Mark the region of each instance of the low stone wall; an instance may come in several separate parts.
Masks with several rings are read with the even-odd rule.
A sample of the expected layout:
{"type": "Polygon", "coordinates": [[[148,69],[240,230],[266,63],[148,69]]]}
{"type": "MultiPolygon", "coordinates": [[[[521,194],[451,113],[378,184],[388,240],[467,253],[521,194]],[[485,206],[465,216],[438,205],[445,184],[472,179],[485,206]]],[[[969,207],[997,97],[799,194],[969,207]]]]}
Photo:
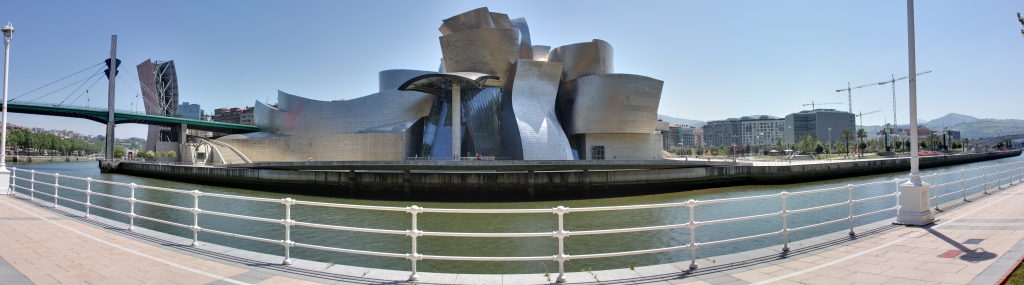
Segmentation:
{"type": "Polygon", "coordinates": [[[4,158],[6,162],[22,163],[31,162],[68,162],[89,161],[93,161],[97,158],[85,156],[83,157],[77,156],[24,156],[8,155],[4,158]]]}
{"type": "MultiPolygon", "coordinates": [[[[289,193],[383,199],[504,201],[537,199],[542,200],[636,195],[750,184],[783,184],[824,180],[909,170],[909,159],[898,159],[839,162],[809,165],[775,166],[726,166],[640,170],[581,171],[551,172],[434,172],[430,173],[404,172],[303,171],[185,166],[122,162],[115,172],[133,175],[188,182],[289,193]]],[[[921,157],[921,168],[939,167],[1021,155],[1020,151],[949,156],[921,157]]]]}

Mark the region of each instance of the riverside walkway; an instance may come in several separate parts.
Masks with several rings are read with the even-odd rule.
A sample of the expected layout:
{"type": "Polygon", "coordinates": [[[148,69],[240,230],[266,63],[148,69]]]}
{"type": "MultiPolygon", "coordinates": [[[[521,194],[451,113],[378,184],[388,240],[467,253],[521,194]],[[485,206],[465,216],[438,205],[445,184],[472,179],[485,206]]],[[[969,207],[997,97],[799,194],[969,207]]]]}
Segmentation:
{"type": "MultiPolygon", "coordinates": [[[[794,249],[784,254],[775,247],[698,260],[699,269],[688,270],[689,262],[603,271],[566,273],[566,278],[573,284],[994,284],[1024,256],[1024,186],[1015,181],[1014,185],[967,197],[970,202],[943,205],[936,224],[925,228],[894,226],[885,221],[857,227],[858,237],[850,238],[843,232],[790,243],[794,249]]],[[[51,203],[33,202],[20,195],[0,195],[0,280],[5,284],[345,284],[405,284],[409,272],[361,268],[297,260],[290,266],[279,265],[281,257],[206,244],[197,248],[189,247],[190,240],[139,228],[127,232],[124,224],[97,217],[83,218],[81,213],[61,207],[54,210],[51,203]]],[[[421,284],[543,284],[555,278],[537,274],[495,275],[446,274],[420,272],[421,284]]]]}

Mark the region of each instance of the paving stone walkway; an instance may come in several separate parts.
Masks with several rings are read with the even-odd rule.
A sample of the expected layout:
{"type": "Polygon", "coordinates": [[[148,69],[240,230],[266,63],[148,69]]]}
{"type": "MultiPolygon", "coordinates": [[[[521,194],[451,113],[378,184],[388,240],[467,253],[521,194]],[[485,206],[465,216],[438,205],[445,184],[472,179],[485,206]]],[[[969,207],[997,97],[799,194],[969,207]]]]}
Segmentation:
{"type": "MultiPolygon", "coordinates": [[[[687,270],[688,262],[586,273],[567,273],[566,277],[574,284],[996,284],[1024,255],[1024,186],[1018,185],[970,197],[971,202],[943,206],[949,210],[938,213],[939,222],[927,227],[893,226],[883,222],[857,227],[857,238],[850,238],[841,233],[792,243],[794,250],[783,254],[771,248],[713,258],[719,261],[714,264],[701,259],[698,270],[687,270]]],[[[187,246],[187,240],[145,230],[128,231],[114,222],[96,217],[86,219],[71,210],[52,208],[52,204],[30,202],[20,196],[2,195],[0,199],[0,283],[5,284],[402,284],[409,272],[361,268],[296,260],[292,266],[279,266],[280,258],[212,245],[193,248],[187,246]]],[[[537,284],[550,283],[542,274],[485,275],[421,273],[421,284],[537,284]]]]}

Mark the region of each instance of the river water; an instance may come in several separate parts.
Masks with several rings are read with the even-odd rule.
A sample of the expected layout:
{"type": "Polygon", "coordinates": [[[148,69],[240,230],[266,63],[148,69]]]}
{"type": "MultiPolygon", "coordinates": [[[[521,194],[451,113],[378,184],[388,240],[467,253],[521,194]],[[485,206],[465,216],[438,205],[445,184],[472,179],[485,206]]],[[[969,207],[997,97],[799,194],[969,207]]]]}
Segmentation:
{"type": "MultiPolygon", "coordinates": [[[[212,193],[279,199],[289,197],[297,200],[364,205],[404,207],[415,205],[431,208],[523,208],[584,207],[650,204],[777,194],[783,191],[796,192],[905,178],[907,173],[898,173],[783,185],[730,187],[662,194],[599,199],[529,202],[422,202],[367,200],[296,195],[194,184],[98,172],[97,162],[68,162],[64,163],[14,163],[7,166],[17,168],[16,176],[28,178],[30,170],[127,183],[212,193]]],[[[549,256],[558,254],[557,238],[550,237],[507,238],[419,237],[418,252],[422,254],[453,256],[549,256]]],[[[557,230],[557,216],[553,214],[451,214],[419,213],[418,230],[441,232],[551,232],[557,230]]],[[[572,236],[565,238],[565,253],[574,255],[651,249],[689,244],[689,228],[600,235],[572,236]]],[[[593,230],[677,224],[689,222],[688,207],[573,213],[565,214],[565,228],[569,231],[593,230]]],[[[292,228],[291,238],[294,242],[351,249],[405,254],[412,250],[409,236],[338,231],[296,226],[292,228]]],[[[297,221],[366,228],[406,230],[411,228],[411,214],[401,212],[342,209],[297,205],[292,207],[292,219],[297,221]]],[[[418,271],[433,272],[509,274],[557,271],[557,262],[488,262],[423,260],[418,263],[418,271]]],[[[612,258],[572,260],[566,262],[566,271],[617,269],[690,260],[690,253],[686,250],[612,258]]],[[[728,239],[777,231],[783,227],[781,217],[775,216],[753,220],[698,226],[696,233],[697,243],[728,239]]],[[[356,255],[292,247],[292,258],[357,266],[409,271],[411,263],[405,259],[356,255]]],[[[705,221],[777,212],[782,208],[780,198],[765,199],[696,206],[696,221],[705,221]]],[[[277,240],[284,240],[284,227],[279,224],[200,214],[199,227],[277,240]]],[[[213,197],[200,197],[199,209],[274,219],[284,219],[284,204],[235,200],[213,197]]],[[[696,251],[699,259],[767,247],[781,248],[782,236],[771,236],[752,240],[702,247],[696,251]]],[[[283,247],[279,245],[201,232],[199,241],[283,256],[283,247]]],[[[850,194],[843,190],[789,197],[786,202],[788,210],[845,202],[850,194]]],[[[847,217],[849,208],[842,206],[821,210],[789,215],[788,221],[790,229],[847,217]]],[[[192,225],[192,213],[137,203],[135,211],[140,215],[192,225]]],[[[192,195],[136,189],[136,199],[192,208],[192,195]]],[[[925,181],[931,183],[930,174],[1022,161],[1022,156],[925,170],[925,181]]],[[[848,223],[841,222],[789,234],[791,242],[847,229],[848,223]]],[[[890,197],[854,204],[854,214],[867,213],[895,206],[895,198],[890,197]]],[[[144,220],[136,219],[137,226],[188,238],[193,237],[190,230],[144,220]]],[[[891,193],[896,189],[894,182],[854,189],[854,199],[891,193]]],[[[92,195],[92,204],[128,212],[129,202],[92,195]]],[[[92,183],[91,191],[127,197],[131,191],[126,187],[92,183]]],[[[854,220],[856,226],[894,218],[896,211],[889,211],[854,220]]],[[[127,217],[93,208],[92,214],[127,223],[127,217]]],[[[59,185],[85,189],[85,183],[61,177],[59,185]]],[[[62,189],[59,196],[84,201],[86,195],[62,189]]],[[[942,183],[960,179],[960,174],[940,177],[937,182],[942,183]]],[[[85,207],[61,200],[61,206],[83,211],[85,207]]],[[[958,183],[937,190],[941,193],[961,190],[958,183]]],[[[53,187],[36,184],[35,190],[53,194],[53,187]]],[[[37,174],[36,180],[52,183],[53,177],[37,174]]],[[[966,171],[966,177],[978,176],[985,170],[966,171]]],[[[966,183],[968,188],[985,182],[979,179],[966,183]]],[[[939,202],[961,199],[959,195],[952,195],[939,202]]],[[[31,187],[27,181],[17,181],[18,186],[31,187]]],[[[43,201],[52,201],[52,197],[35,195],[43,201]]],[[[995,187],[995,175],[988,180],[990,187],[995,187]]],[[[967,194],[982,192],[979,187],[967,194]]],[[[991,167],[987,171],[994,174],[995,168],[991,167]]]]}

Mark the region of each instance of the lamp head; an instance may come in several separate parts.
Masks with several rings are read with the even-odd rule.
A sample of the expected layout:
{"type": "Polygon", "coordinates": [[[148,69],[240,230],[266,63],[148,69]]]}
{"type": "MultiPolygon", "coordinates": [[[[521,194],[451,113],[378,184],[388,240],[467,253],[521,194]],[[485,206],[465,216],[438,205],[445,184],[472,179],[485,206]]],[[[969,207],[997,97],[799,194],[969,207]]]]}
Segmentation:
{"type": "Polygon", "coordinates": [[[2,29],[1,29],[5,38],[11,38],[14,31],[14,29],[11,23],[9,22],[8,21],[7,25],[3,26],[2,29]]]}

